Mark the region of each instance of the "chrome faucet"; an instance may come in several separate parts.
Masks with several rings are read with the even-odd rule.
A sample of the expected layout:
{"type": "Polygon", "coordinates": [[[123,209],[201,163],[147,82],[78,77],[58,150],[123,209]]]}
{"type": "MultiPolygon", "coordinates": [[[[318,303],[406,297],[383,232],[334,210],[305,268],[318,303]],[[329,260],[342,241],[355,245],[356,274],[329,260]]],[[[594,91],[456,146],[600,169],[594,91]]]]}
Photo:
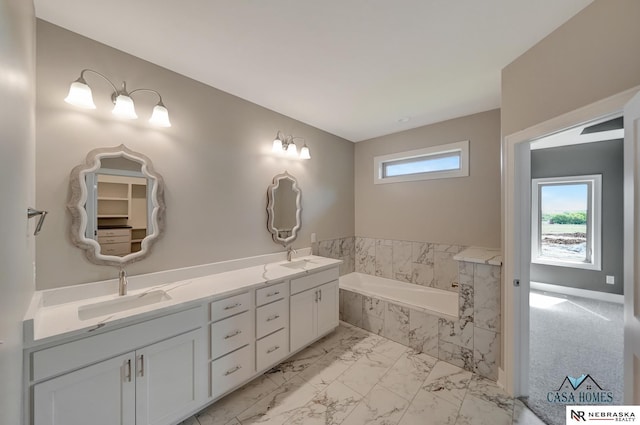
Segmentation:
{"type": "Polygon", "coordinates": [[[287,261],[290,262],[292,261],[292,254],[294,254],[298,252],[290,246],[288,246],[287,249],[287,261]]]}
{"type": "Polygon", "coordinates": [[[126,273],[124,269],[120,269],[119,276],[119,296],[123,296],[127,294],[127,288],[128,282],[126,273]]]}

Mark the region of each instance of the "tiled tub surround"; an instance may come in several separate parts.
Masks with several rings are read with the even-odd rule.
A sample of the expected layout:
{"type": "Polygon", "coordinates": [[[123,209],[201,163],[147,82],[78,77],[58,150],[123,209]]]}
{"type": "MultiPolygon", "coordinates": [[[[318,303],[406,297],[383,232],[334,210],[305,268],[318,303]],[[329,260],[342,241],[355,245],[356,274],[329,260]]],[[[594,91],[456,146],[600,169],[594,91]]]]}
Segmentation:
{"type": "Polygon", "coordinates": [[[312,244],[312,250],[313,254],[334,259],[342,260],[339,271],[341,276],[355,271],[355,236],[329,240],[323,240],[316,243],[312,244]]]}
{"type": "Polygon", "coordinates": [[[458,271],[457,261],[453,257],[465,250],[464,246],[426,242],[379,239],[363,237],[355,237],[355,271],[357,272],[440,289],[457,292],[456,286],[458,271]]]}
{"type": "MultiPolygon", "coordinates": [[[[499,263],[500,259],[495,257],[495,251],[482,250],[483,255],[467,250],[458,253],[464,261],[454,261],[457,267],[456,280],[459,284],[457,318],[430,310],[424,306],[416,304],[412,306],[406,303],[401,304],[386,295],[374,295],[376,290],[360,290],[346,284],[351,290],[344,289],[341,282],[340,299],[340,312],[342,320],[400,343],[409,347],[493,380],[497,380],[500,343],[500,279],[501,267],[487,262],[499,263]]],[[[399,282],[388,281],[392,287],[399,282]]],[[[350,280],[348,276],[340,280],[350,280]]]]}

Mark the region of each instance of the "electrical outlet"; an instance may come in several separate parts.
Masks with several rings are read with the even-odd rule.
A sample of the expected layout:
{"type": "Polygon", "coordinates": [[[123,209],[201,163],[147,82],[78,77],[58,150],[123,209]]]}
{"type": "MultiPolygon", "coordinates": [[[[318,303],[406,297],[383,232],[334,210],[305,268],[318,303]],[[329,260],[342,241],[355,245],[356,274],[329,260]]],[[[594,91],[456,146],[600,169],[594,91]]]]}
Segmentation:
{"type": "Polygon", "coordinates": [[[315,243],[317,242],[317,238],[316,233],[311,233],[311,243],[315,243]]]}
{"type": "Polygon", "coordinates": [[[606,284],[610,284],[611,285],[615,284],[615,280],[614,276],[608,275],[606,277],[606,284]]]}

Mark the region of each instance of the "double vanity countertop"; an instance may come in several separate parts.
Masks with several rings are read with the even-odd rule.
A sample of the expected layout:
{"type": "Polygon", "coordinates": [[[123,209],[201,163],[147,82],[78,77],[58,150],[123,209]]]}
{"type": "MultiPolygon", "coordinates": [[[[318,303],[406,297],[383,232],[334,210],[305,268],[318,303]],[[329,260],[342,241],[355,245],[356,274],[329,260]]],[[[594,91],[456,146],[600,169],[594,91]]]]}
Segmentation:
{"type": "Polygon", "coordinates": [[[136,286],[130,284],[128,295],[120,297],[117,293],[117,286],[111,281],[85,284],[48,291],[36,291],[23,323],[25,348],[37,346],[98,331],[115,329],[132,323],[183,310],[191,305],[199,305],[208,298],[212,300],[248,290],[294,278],[339,265],[343,261],[310,255],[296,258],[292,262],[283,261],[268,263],[155,285],[136,286]]]}

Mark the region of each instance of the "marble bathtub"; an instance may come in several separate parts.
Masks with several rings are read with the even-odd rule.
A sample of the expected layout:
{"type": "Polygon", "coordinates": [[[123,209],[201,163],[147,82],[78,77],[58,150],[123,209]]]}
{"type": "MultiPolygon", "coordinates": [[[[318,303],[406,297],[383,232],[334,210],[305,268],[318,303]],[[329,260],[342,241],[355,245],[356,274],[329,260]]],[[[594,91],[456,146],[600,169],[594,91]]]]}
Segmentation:
{"type": "Polygon", "coordinates": [[[497,380],[498,372],[500,341],[499,287],[501,267],[487,264],[477,264],[461,260],[456,278],[459,283],[459,292],[453,292],[360,273],[350,273],[340,277],[340,295],[339,304],[341,320],[452,364],[493,380],[497,380]]]}
{"type": "Polygon", "coordinates": [[[405,308],[414,309],[448,318],[458,318],[458,293],[394,280],[356,272],[344,275],[340,279],[340,289],[360,294],[367,297],[390,302],[405,308]]]}

